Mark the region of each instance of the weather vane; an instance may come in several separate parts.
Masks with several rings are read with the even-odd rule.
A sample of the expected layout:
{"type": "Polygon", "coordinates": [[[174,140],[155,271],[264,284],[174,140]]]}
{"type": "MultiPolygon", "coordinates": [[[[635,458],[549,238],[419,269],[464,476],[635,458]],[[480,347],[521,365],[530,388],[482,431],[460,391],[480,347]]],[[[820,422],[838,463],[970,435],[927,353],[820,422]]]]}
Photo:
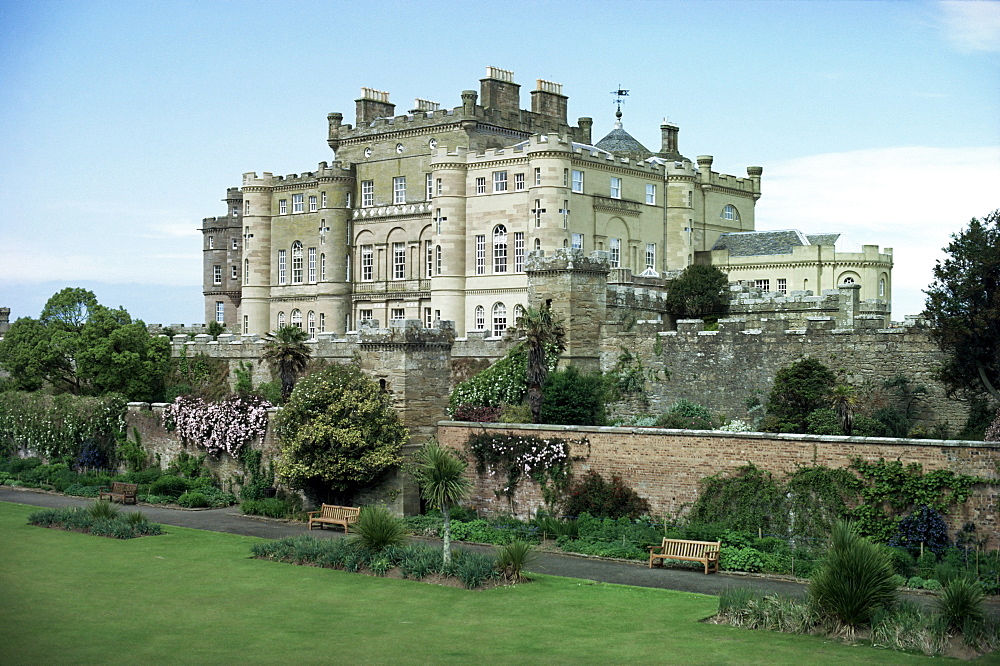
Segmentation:
{"type": "Polygon", "coordinates": [[[622,116],[621,110],[621,106],[624,97],[628,96],[629,90],[624,89],[619,85],[618,89],[609,93],[616,96],[615,102],[617,106],[616,116],[619,120],[622,116]]]}

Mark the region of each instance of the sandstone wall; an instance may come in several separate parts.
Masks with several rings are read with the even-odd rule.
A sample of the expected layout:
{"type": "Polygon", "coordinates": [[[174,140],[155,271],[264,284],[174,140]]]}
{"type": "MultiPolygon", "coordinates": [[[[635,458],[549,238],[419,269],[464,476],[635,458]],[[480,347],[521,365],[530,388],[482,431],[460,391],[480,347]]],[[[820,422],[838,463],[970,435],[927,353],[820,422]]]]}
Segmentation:
{"type": "MultiPolygon", "coordinates": [[[[574,478],[593,470],[608,478],[615,473],[650,503],[653,516],[682,516],[697,498],[700,480],[715,473],[732,471],[749,463],[780,476],[802,466],[824,465],[833,468],[847,467],[856,457],[868,461],[899,460],[905,464],[920,463],[925,473],[943,468],[959,474],[976,475],[1000,484],[1000,443],[795,435],[760,433],[730,433],[627,428],[593,428],[526,425],[511,429],[500,425],[445,422],[438,424],[439,441],[461,452],[470,433],[485,430],[566,439],[586,439],[588,443],[571,447],[574,478]]],[[[985,484],[976,486],[973,496],[948,517],[951,533],[968,521],[975,522],[980,533],[990,535],[989,547],[1000,545],[1000,525],[997,514],[1000,486],[985,484]]],[[[497,477],[479,478],[471,464],[468,474],[476,486],[470,502],[482,511],[495,514],[511,512],[506,499],[495,495],[501,480],[497,477]]],[[[514,513],[523,518],[532,516],[543,503],[540,488],[529,480],[522,481],[514,500],[514,513]]]]}

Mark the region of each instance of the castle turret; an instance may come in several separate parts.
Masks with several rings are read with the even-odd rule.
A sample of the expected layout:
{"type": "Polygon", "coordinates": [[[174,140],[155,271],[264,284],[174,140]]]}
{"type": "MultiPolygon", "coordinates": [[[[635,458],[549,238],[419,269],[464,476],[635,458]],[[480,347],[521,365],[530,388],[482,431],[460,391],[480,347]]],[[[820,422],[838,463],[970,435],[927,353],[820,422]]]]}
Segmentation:
{"type": "Polygon", "coordinates": [[[440,193],[433,198],[432,219],[435,257],[440,257],[440,263],[431,280],[432,301],[438,311],[436,319],[456,321],[456,335],[465,336],[468,318],[465,311],[466,303],[465,297],[467,249],[466,206],[467,148],[459,147],[451,154],[444,148],[438,148],[431,162],[434,178],[440,181],[440,193]]]}
{"type": "Polygon", "coordinates": [[[240,310],[241,318],[241,333],[254,334],[263,334],[271,330],[269,306],[272,280],[271,269],[271,240],[272,190],[273,174],[266,172],[259,178],[255,172],[244,173],[242,191],[244,203],[243,230],[243,260],[244,280],[240,310]]]}

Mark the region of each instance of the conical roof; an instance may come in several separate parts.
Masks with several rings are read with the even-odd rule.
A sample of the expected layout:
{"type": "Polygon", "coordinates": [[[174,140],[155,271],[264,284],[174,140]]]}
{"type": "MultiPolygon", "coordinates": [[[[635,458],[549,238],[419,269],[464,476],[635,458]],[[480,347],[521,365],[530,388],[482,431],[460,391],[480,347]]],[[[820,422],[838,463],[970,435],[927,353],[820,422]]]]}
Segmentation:
{"type": "Polygon", "coordinates": [[[638,161],[644,160],[654,155],[646,147],[624,130],[621,120],[621,114],[620,109],[616,114],[618,119],[615,124],[615,128],[594,145],[598,148],[608,151],[616,156],[638,161]]]}

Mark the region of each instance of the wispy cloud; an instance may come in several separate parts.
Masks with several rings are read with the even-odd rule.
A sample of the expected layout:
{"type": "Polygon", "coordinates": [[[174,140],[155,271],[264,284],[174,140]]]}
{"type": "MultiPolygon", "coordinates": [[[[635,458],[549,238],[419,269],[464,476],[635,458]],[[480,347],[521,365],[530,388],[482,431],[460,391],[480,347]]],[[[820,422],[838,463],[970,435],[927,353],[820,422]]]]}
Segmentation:
{"type": "Polygon", "coordinates": [[[756,229],[797,228],[809,233],[839,231],[860,244],[876,244],[894,249],[893,292],[893,318],[921,311],[924,299],[921,291],[929,285],[935,260],[943,256],[941,249],[950,242],[950,235],[962,229],[972,217],[980,217],[1000,206],[995,187],[1000,180],[1000,148],[947,149],[926,147],[902,147],[816,155],[776,163],[764,169],[763,196],[756,207],[756,229]]]}
{"type": "Polygon", "coordinates": [[[977,51],[1000,52],[1000,3],[995,0],[944,0],[939,3],[941,25],[947,38],[962,51],[977,51]]]}

